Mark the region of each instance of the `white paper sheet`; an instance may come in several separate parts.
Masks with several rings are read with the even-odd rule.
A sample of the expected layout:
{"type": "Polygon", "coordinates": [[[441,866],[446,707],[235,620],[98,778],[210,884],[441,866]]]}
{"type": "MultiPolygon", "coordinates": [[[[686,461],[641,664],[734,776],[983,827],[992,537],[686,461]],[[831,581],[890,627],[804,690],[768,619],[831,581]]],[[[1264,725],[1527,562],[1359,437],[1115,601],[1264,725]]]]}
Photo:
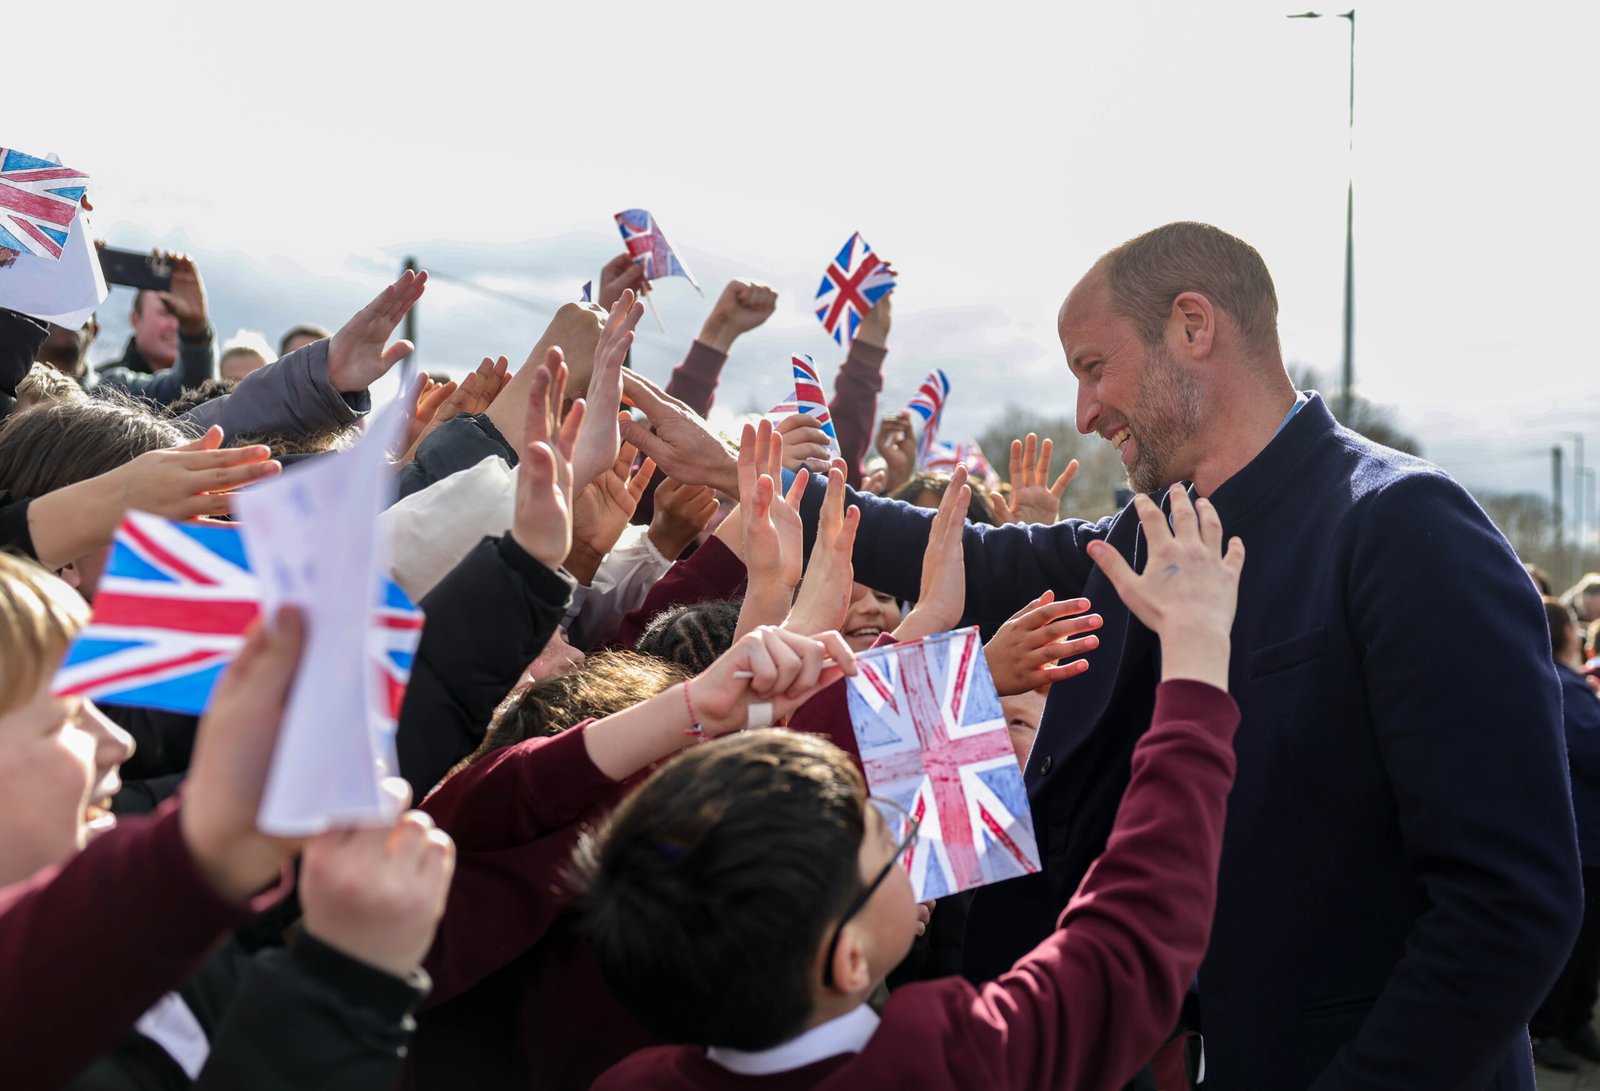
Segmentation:
{"type": "Polygon", "coordinates": [[[305,612],[309,635],[266,784],[258,824],[264,833],[299,838],[341,826],[388,823],[397,816],[397,801],[382,789],[382,779],[395,774],[393,726],[382,710],[388,701],[373,661],[376,648],[373,619],[387,573],[386,550],[375,520],[395,487],[387,456],[404,434],[409,405],[397,397],[376,414],[361,441],[351,450],[304,466],[239,494],[234,503],[253,569],[262,582],[264,616],[270,617],[280,604],[295,604],[305,612]]]}
{"type": "Polygon", "coordinates": [[[23,253],[12,266],[0,269],[0,306],[72,329],[81,328],[108,293],[88,225],[88,213],[80,212],[72,221],[67,242],[59,261],[23,253]]]}

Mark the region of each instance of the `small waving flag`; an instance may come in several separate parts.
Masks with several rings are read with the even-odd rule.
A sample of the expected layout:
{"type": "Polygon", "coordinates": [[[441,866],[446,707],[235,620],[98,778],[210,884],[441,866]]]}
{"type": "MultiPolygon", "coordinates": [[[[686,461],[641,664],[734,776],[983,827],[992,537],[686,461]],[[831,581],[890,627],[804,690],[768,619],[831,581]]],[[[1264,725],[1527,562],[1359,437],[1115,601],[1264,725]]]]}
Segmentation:
{"type": "MultiPolygon", "coordinates": [[[[72,645],[54,683],[58,696],[80,695],[111,704],[151,708],[196,715],[204,711],[221,672],[243,645],[245,633],[261,612],[262,588],[251,568],[238,526],[172,522],[143,512],[130,512],[116,532],[112,552],[95,598],[91,620],[72,645]]],[[[386,685],[392,714],[397,713],[422,625],[422,614],[391,581],[386,585],[384,605],[373,617],[375,666],[386,685]]]]}
{"type": "Polygon", "coordinates": [[[699,286],[690,272],[667,241],[658,224],[647,210],[631,209],[617,213],[615,218],[625,243],[634,263],[642,265],[646,279],[652,282],[660,277],[682,276],[699,292],[699,286]]]}
{"type": "Polygon", "coordinates": [[[870,792],[893,800],[920,822],[920,837],[902,858],[918,902],[1040,871],[1041,865],[1026,791],[977,628],[966,628],[906,643],[875,648],[857,655],[857,675],[846,680],[849,711],[870,792]]]}
{"type": "Polygon", "coordinates": [[[895,276],[859,234],[854,232],[824,273],[814,301],[815,312],[828,334],[841,346],[851,345],[864,315],[895,287],[895,276]]]}
{"type": "Polygon", "coordinates": [[[13,149],[0,148],[0,247],[59,261],[67,242],[70,227],[78,212],[89,181],[88,175],[48,160],[24,154],[13,149]]]}
{"type": "Polygon", "coordinates": [[[971,475],[980,479],[991,488],[999,485],[1000,479],[976,442],[957,443],[939,442],[934,444],[931,452],[925,463],[924,469],[935,472],[953,472],[958,465],[965,465],[971,475]]]}
{"type": "Polygon", "coordinates": [[[592,302],[592,296],[593,280],[585,282],[581,289],[580,302],[587,303],[592,302]]]}
{"type": "Polygon", "coordinates": [[[925,466],[932,453],[943,410],[951,388],[950,380],[942,370],[936,368],[930,374],[907,405],[907,410],[921,419],[924,425],[918,448],[918,463],[925,466]]]}
{"type": "Polygon", "coordinates": [[[766,417],[775,425],[795,413],[805,413],[815,417],[817,426],[828,436],[831,457],[840,457],[840,452],[836,432],[812,357],[802,354],[792,356],[794,391],[792,398],[780,403],[767,413],[766,417]]]}

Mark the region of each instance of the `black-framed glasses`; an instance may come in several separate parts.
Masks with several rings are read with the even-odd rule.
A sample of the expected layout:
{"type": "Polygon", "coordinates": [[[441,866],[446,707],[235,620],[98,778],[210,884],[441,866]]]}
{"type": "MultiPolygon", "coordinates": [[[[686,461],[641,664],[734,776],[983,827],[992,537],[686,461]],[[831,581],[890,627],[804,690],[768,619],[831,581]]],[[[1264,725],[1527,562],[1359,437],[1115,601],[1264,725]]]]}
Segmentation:
{"type": "Polygon", "coordinates": [[[832,962],[845,924],[862,909],[900,861],[905,852],[915,843],[920,829],[920,819],[914,817],[896,802],[882,797],[868,796],[865,801],[875,808],[883,821],[886,835],[893,838],[896,848],[874,879],[850,902],[835,926],[825,955],[823,983],[829,987],[833,985],[832,962]]]}

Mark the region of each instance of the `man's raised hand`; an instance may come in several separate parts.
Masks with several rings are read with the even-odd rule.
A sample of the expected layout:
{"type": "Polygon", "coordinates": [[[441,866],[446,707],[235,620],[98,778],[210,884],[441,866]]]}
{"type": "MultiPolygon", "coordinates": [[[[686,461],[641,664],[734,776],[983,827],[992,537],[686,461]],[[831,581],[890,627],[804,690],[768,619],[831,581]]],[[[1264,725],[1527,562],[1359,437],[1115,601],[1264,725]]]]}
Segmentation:
{"type": "Polygon", "coordinates": [[[1089,542],[1088,555],[1109,579],[1124,604],[1141,622],[1161,637],[1162,679],[1191,678],[1227,689],[1230,637],[1244,557],[1243,543],[1235,536],[1225,544],[1221,523],[1213,504],[1203,498],[1193,505],[1181,485],[1173,485],[1169,493],[1172,514],[1170,522],[1155,503],[1142,493],[1133,499],[1150,552],[1143,573],[1135,573],[1118,551],[1103,541],[1089,542]]]}
{"type": "Polygon", "coordinates": [[[622,438],[653,459],[661,470],[674,479],[689,485],[709,485],[731,495],[738,495],[739,479],[736,457],[697,413],[635,372],[627,371],[623,375],[624,391],[632,403],[647,416],[649,424],[632,421],[624,428],[622,438]]]}
{"type": "Polygon", "coordinates": [[[423,293],[427,279],[426,272],[415,273],[406,270],[338,330],[331,339],[328,352],[328,377],[335,390],[344,393],[356,393],[365,390],[413,351],[412,343],[402,340],[389,345],[388,339],[423,293]]]}

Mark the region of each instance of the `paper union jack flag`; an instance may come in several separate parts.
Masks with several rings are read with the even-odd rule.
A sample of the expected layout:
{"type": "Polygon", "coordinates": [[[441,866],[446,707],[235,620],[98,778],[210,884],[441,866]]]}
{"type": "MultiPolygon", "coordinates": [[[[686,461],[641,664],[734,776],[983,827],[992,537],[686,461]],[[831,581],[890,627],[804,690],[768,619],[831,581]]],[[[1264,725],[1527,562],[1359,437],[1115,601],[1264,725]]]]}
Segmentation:
{"type": "MultiPolygon", "coordinates": [[[[204,710],[221,671],[242,647],[246,630],[260,614],[261,585],[251,571],[239,530],[234,526],[175,523],[146,513],[132,512],[117,531],[108,566],[97,591],[91,621],[74,642],[54,683],[58,695],[80,695],[110,703],[196,714],[204,710]]],[[[375,611],[372,653],[386,687],[391,718],[397,713],[422,627],[422,615],[392,582],[386,581],[384,605],[375,611]]]]}
{"type": "Polygon", "coordinates": [[[947,375],[940,369],[934,369],[907,405],[907,410],[921,419],[924,426],[919,442],[918,463],[925,466],[932,452],[943,409],[951,389],[951,385],[947,375]]]}
{"type": "Polygon", "coordinates": [[[958,465],[965,465],[970,474],[981,479],[991,487],[999,485],[999,478],[976,442],[956,443],[940,442],[935,444],[924,465],[928,471],[952,473],[958,465]]]}
{"type": "Polygon", "coordinates": [[[828,334],[843,347],[852,343],[864,315],[895,286],[895,276],[859,234],[854,232],[824,273],[814,301],[815,312],[828,334]]]}
{"type": "Polygon", "coordinates": [[[907,643],[872,649],[857,656],[858,675],[848,680],[848,706],[870,791],[896,801],[921,822],[921,837],[903,858],[918,902],[1039,871],[1041,865],[1027,795],[977,629],[967,628],[907,643]]]}
{"type": "Polygon", "coordinates": [[[817,425],[828,437],[832,455],[837,457],[840,453],[836,432],[812,357],[804,354],[797,354],[792,357],[794,393],[791,398],[774,407],[766,416],[775,425],[795,413],[805,413],[814,416],[817,425]]]}
{"type": "Polygon", "coordinates": [[[55,260],[61,259],[71,224],[78,211],[89,180],[87,174],[7,148],[0,148],[0,247],[55,260]]]}
{"type": "Polygon", "coordinates": [[[636,264],[642,264],[646,280],[653,281],[661,277],[682,276],[699,292],[699,287],[692,275],[667,241],[658,224],[647,210],[631,209],[616,214],[615,218],[628,250],[636,264]]]}

